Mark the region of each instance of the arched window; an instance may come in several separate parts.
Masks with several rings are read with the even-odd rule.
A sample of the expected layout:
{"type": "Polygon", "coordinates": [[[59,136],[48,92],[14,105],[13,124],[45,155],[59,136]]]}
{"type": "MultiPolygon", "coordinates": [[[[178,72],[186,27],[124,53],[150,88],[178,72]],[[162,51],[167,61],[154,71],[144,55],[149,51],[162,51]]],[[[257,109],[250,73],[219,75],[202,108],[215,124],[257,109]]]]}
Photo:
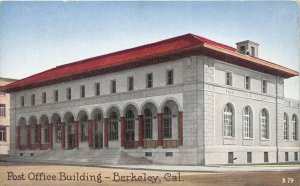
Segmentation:
{"type": "Polygon", "coordinates": [[[146,108],[144,112],[144,139],[152,139],[152,113],[150,109],[146,108]]]}
{"type": "Polygon", "coordinates": [[[233,108],[231,104],[226,104],[226,107],[225,105],[223,116],[224,114],[224,136],[227,137],[234,137],[234,133],[233,129],[234,127],[234,123],[233,119],[234,117],[233,108]]]}
{"type": "Polygon", "coordinates": [[[167,138],[172,138],[172,116],[171,109],[169,107],[165,106],[164,108],[163,119],[163,132],[164,136],[162,137],[167,138]]]}
{"type": "Polygon", "coordinates": [[[100,130],[100,126],[99,126],[102,119],[102,115],[100,113],[96,113],[98,114],[95,114],[94,119],[95,124],[94,125],[95,132],[102,132],[100,130]]]}
{"type": "Polygon", "coordinates": [[[21,118],[19,122],[20,128],[20,144],[22,145],[26,145],[26,128],[27,130],[26,120],[23,118],[21,118]]]}
{"type": "Polygon", "coordinates": [[[83,115],[85,116],[81,117],[80,122],[80,133],[81,131],[80,140],[82,142],[86,142],[88,138],[87,122],[88,118],[87,115],[83,115]]]}
{"type": "Polygon", "coordinates": [[[128,110],[127,112],[126,110],[125,125],[125,140],[128,141],[133,141],[135,140],[134,135],[135,121],[134,116],[134,112],[132,110],[128,110]]]}
{"type": "Polygon", "coordinates": [[[41,131],[42,139],[41,139],[43,144],[45,144],[49,143],[49,122],[47,116],[43,115],[43,117],[42,115],[40,121],[41,127],[41,131]]]}
{"type": "Polygon", "coordinates": [[[293,129],[292,136],[293,140],[298,140],[298,119],[296,115],[294,114],[292,118],[292,123],[293,129]]]}
{"type": "Polygon", "coordinates": [[[55,128],[55,139],[56,143],[61,143],[62,133],[61,132],[61,128],[60,119],[57,119],[54,124],[55,128]]]}
{"type": "Polygon", "coordinates": [[[284,113],[284,140],[288,140],[289,138],[289,128],[288,117],[287,113],[284,113]]]}
{"type": "Polygon", "coordinates": [[[264,139],[269,139],[269,117],[268,113],[266,109],[263,109],[261,112],[260,117],[261,133],[261,138],[264,139]]]}
{"type": "Polygon", "coordinates": [[[252,114],[250,107],[249,108],[248,106],[244,108],[243,118],[244,124],[244,138],[253,138],[253,129],[252,114]]]}
{"type": "Polygon", "coordinates": [[[118,140],[118,122],[117,113],[115,112],[111,112],[109,116],[109,140],[118,140]]]}
{"type": "Polygon", "coordinates": [[[38,130],[37,121],[35,117],[32,117],[29,122],[30,128],[30,139],[31,137],[30,142],[32,144],[37,144],[38,142],[38,130]]]}
{"type": "Polygon", "coordinates": [[[49,143],[49,125],[48,120],[47,120],[43,127],[44,133],[43,138],[44,136],[44,143],[49,143]]]}
{"type": "Polygon", "coordinates": [[[73,125],[74,121],[74,117],[72,116],[68,118],[67,121],[67,128],[68,134],[74,134],[74,129],[72,125],[73,125]]]}

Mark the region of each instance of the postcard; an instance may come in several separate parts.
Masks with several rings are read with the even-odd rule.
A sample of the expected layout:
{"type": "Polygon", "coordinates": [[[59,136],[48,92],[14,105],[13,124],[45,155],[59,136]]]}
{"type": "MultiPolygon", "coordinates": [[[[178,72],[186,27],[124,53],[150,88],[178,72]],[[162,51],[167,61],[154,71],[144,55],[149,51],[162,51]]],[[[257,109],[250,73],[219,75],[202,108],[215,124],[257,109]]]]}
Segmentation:
{"type": "Polygon", "coordinates": [[[0,5],[0,185],[283,185],[300,185],[300,179],[300,95],[299,4],[295,1],[174,1],[82,2],[65,1],[57,2],[48,1],[38,2],[14,2],[2,1],[0,5]]]}

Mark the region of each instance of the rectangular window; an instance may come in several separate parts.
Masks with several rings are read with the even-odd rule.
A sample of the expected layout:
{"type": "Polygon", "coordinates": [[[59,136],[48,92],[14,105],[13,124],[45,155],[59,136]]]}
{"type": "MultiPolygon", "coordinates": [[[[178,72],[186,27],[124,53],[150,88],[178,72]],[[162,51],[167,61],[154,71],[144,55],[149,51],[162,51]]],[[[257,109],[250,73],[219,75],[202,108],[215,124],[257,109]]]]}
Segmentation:
{"type": "Polygon", "coordinates": [[[128,85],[128,91],[133,91],[134,89],[134,78],[132,77],[128,77],[127,83],[128,85]]]}
{"type": "Polygon", "coordinates": [[[24,96],[21,96],[20,99],[20,106],[23,107],[25,106],[24,96]]]}
{"type": "Polygon", "coordinates": [[[43,92],[42,95],[42,103],[45,104],[46,102],[46,92],[43,92]]]}
{"type": "Polygon", "coordinates": [[[232,86],[232,72],[226,72],[226,85],[232,86]]]}
{"type": "Polygon", "coordinates": [[[95,83],[95,96],[99,96],[100,94],[100,83],[95,83]]]}
{"type": "Polygon", "coordinates": [[[233,161],[233,156],[234,156],[233,152],[228,152],[228,163],[231,163],[232,165],[233,161]]]}
{"type": "Polygon", "coordinates": [[[173,157],[173,152],[165,152],[165,156],[168,157],[173,157]]]}
{"type": "Polygon", "coordinates": [[[247,152],[247,163],[252,163],[252,152],[247,152]]]}
{"type": "Polygon", "coordinates": [[[285,152],[285,161],[289,161],[288,152],[285,152]]]}
{"type": "Polygon", "coordinates": [[[153,86],[153,74],[152,73],[148,73],[147,75],[146,73],[146,88],[152,88],[153,86]]]}
{"type": "Polygon", "coordinates": [[[251,80],[249,76],[245,76],[245,88],[246,90],[250,90],[251,86],[251,81],[250,83],[251,80]]]}
{"type": "Polygon", "coordinates": [[[1,127],[0,130],[0,141],[5,142],[6,142],[6,127],[1,127]]]}
{"type": "Polygon", "coordinates": [[[72,96],[71,98],[71,88],[67,88],[66,91],[66,96],[67,100],[71,100],[72,96]]]}
{"type": "Polygon", "coordinates": [[[4,104],[0,104],[0,117],[5,117],[6,115],[6,105],[4,104]]]}
{"type": "Polygon", "coordinates": [[[83,98],[85,97],[85,85],[81,85],[80,88],[80,97],[83,98]]]}
{"type": "Polygon", "coordinates": [[[54,90],[54,102],[58,102],[58,90],[54,90]]]}
{"type": "Polygon", "coordinates": [[[0,95],[4,96],[6,94],[4,92],[0,91],[0,95]]]}
{"type": "Polygon", "coordinates": [[[145,152],[145,156],[147,157],[151,157],[152,156],[152,152],[145,152]]]}
{"type": "Polygon", "coordinates": [[[268,152],[264,152],[264,162],[269,162],[268,156],[268,152]]]}
{"type": "Polygon", "coordinates": [[[297,161],[298,161],[298,152],[294,152],[294,160],[297,161]]]}
{"type": "Polygon", "coordinates": [[[111,93],[116,93],[116,80],[111,80],[111,88],[110,86],[111,89],[111,93]]]}
{"type": "Polygon", "coordinates": [[[167,85],[171,85],[175,82],[173,81],[174,79],[173,75],[174,76],[173,70],[168,70],[167,73],[167,85]]]}
{"type": "Polygon", "coordinates": [[[262,91],[263,93],[267,93],[267,82],[268,81],[264,80],[262,82],[262,91]]]}
{"type": "Polygon", "coordinates": [[[34,106],[35,104],[35,94],[32,94],[31,97],[31,105],[34,106]]]}

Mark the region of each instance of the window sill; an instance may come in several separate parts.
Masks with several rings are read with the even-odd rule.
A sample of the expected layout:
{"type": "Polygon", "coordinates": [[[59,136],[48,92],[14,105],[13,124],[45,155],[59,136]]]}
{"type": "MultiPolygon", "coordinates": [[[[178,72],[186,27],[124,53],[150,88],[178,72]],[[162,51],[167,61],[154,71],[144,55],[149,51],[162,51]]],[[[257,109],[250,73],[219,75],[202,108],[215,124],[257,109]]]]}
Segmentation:
{"type": "Polygon", "coordinates": [[[223,136],[223,139],[230,139],[228,140],[232,139],[230,140],[235,140],[235,137],[229,136],[223,136]]]}
{"type": "Polygon", "coordinates": [[[243,138],[243,140],[253,141],[255,139],[253,138],[243,138]]]}
{"type": "Polygon", "coordinates": [[[270,139],[264,138],[259,139],[262,141],[270,141],[270,139]]]}
{"type": "Polygon", "coordinates": [[[168,140],[178,140],[178,138],[164,138],[162,139],[167,141],[168,140]]]}
{"type": "Polygon", "coordinates": [[[235,145],[236,144],[236,140],[233,138],[227,138],[223,139],[223,144],[226,145],[235,145]]]}

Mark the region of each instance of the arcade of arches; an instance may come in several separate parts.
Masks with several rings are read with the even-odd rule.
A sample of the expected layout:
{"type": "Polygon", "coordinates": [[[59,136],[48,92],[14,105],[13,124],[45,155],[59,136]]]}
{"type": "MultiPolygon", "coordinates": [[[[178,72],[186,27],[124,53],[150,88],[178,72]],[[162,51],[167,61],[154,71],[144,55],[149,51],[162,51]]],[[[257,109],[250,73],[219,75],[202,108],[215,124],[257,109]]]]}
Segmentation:
{"type": "Polygon", "coordinates": [[[100,149],[101,148],[109,148],[111,142],[118,142],[119,146],[128,149],[132,149],[140,147],[145,148],[154,148],[158,147],[173,148],[183,145],[182,124],[183,113],[179,109],[178,104],[171,100],[165,102],[160,112],[153,103],[149,102],[145,104],[141,110],[141,114],[138,114],[137,108],[133,105],[126,106],[122,114],[116,106],[110,107],[106,113],[106,117],[101,109],[97,108],[92,111],[90,119],[88,111],[82,110],[76,116],[71,112],[67,112],[62,116],[56,113],[50,118],[43,114],[38,120],[35,116],[30,117],[27,123],[24,117],[20,117],[16,130],[16,148],[22,150],[28,149],[32,150],[39,149],[43,150],[48,149],[63,149],[86,148],[100,149]]]}

